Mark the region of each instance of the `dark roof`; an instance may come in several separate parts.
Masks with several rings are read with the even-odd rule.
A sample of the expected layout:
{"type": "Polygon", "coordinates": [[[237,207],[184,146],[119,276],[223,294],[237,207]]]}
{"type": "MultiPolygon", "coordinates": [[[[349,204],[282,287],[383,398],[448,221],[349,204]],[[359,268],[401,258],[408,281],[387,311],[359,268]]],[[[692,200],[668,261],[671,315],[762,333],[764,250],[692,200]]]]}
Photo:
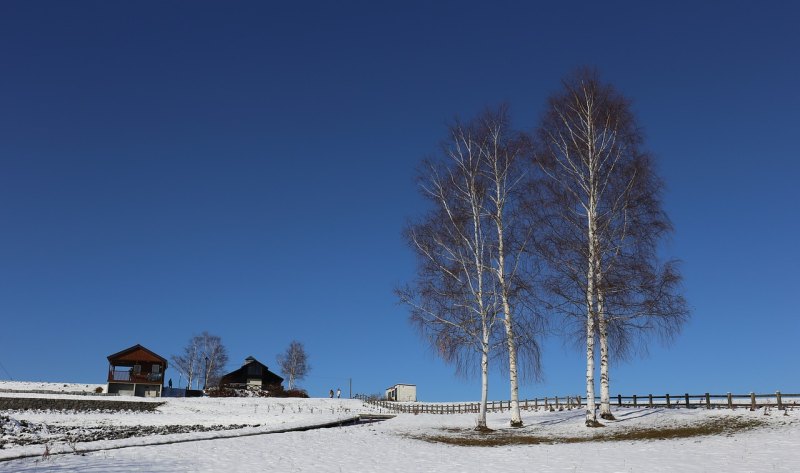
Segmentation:
{"type": "MultiPolygon", "coordinates": [[[[163,362],[166,367],[167,360],[154,352],[139,344],[135,345],[123,350],[108,356],[107,359],[111,362],[118,359],[125,357],[125,355],[138,351],[144,352],[159,361],[163,362]]],[[[150,360],[144,359],[140,361],[154,361],[150,360]]]]}
{"type": "Polygon", "coordinates": [[[242,384],[246,383],[248,378],[250,379],[261,378],[263,387],[264,386],[279,384],[283,383],[283,378],[270,371],[267,366],[257,360],[254,357],[250,356],[245,360],[245,364],[238,369],[223,376],[220,382],[222,384],[242,384]],[[248,370],[254,364],[261,366],[261,375],[250,374],[248,370]]]}

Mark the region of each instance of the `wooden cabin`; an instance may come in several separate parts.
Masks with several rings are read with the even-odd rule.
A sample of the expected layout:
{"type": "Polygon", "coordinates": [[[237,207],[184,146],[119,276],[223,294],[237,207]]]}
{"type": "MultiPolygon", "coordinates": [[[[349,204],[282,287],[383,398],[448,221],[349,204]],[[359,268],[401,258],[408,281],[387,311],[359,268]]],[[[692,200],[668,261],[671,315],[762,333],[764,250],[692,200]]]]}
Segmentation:
{"type": "Polygon", "coordinates": [[[167,359],[138,344],[107,357],[109,364],[107,393],[112,394],[146,397],[158,397],[162,395],[164,375],[167,368],[167,359]]]}
{"type": "Polygon", "coordinates": [[[283,383],[283,378],[270,371],[267,366],[263,364],[250,355],[245,360],[244,364],[238,369],[223,376],[220,381],[220,385],[232,388],[242,389],[244,388],[266,390],[273,386],[279,386],[283,383]]]}

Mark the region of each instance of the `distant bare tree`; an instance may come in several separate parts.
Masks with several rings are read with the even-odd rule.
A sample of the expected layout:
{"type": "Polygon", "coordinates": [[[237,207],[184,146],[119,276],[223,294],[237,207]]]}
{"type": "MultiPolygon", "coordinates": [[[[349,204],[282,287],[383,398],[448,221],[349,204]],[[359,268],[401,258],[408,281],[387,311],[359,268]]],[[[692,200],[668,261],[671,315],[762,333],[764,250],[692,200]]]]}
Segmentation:
{"type": "Polygon", "coordinates": [[[280,371],[288,378],[288,385],[289,389],[294,389],[296,381],[304,379],[312,367],[308,362],[308,358],[302,343],[294,339],[290,344],[285,353],[276,356],[280,371]]]}
{"type": "Polygon", "coordinates": [[[191,338],[185,347],[182,355],[176,355],[171,358],[176,368],[187,380],[187,386],[190,390],[194,381],[196,389],[200,387],[200,380],[205,388],[217,384],[228,359],[227,351],[220,337],[204,331],[200,335],[196,335],[191,338]]]}
{"type": "Polygon", "coordinates": [[[199,360],[200,358],[200,347],[197,337],[192,337],[184,349],[182,355],[173,355],[171,358],[175,367],[186,379],[188,388],[192,390],[192,383],[196,382],[198,374],[202,371],[199,360]]]}
{"type": "Polygon", "coordinates": [[[203,362],[204,387],[208,387],[218,385],[220,378],[222,377],[224,368],[228,361],[228,356],[226,348],[223,344],[220,336],[210,334],[204,330],[200,335],[195,337],[200,348],[200,356],[203,362]]]}
{"type": "Polygon", "coordinates": [[[532,206],[545,230],[537,241],[538,250],[549,260],[552,269],[546,286],[553,299],[552,307],[572,317],[583,313],[583,330],[586,352],[587,425],[596,425],[594,395],[595,338],[600,341],[601,395],[601,416],[611,418],[609,395],[609,349],[613,348],[617,357],[625,356],[640,336],[654,329],[667,338],[674,335],[689,314],[684,299],[678,292],[681,279],[675,261],[659,264],[656,251],[659,242],[672,228],[660,204],[661,182],[656,175],[650,157],[641,150],[642,136],[631,112],[629,102],[610,86],[601,82],[596,72],[583,69],[564,81],[564,90],[550,98],[547,111],[539,130],[541,149],[537,157],[545,176],[539,184],[532,206]]]}

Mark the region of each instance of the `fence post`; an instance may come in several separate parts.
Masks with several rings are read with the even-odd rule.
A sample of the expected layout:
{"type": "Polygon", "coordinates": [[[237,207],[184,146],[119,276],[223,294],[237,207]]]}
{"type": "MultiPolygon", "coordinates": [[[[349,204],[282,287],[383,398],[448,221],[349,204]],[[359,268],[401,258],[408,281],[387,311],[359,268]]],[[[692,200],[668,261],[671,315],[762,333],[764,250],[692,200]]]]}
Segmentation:
{"type": "Polygon", "coordinates": [[[538,410],[538,398],[535,398],[534,401],[534,407],[537,412],[538,410]]]}
{"type": "Polygon", "coordinates": [[[751,392],[750,394],[751,406],[751,411],[755,411],[756,409],[756,397],[754,392],[751,392]]]}
{"type": "Polygon", "coordinates": [[[581,396],[579,394],[577,397],[578,408],[581,408],[582,404],[581,396]]]}
{"type": "Polygon", "coordinates": [[[529,400],[525,399],[525,409],[527,412],[528,408],[528,401],[529,400]]]}
{"type": "Polygon", "coordinates": [[[685,393],[685,404],[686,408],[688,408],[690,407],[689,394],[687,393],[685,393]]]}
{"type": "Polygon", "coordinates": [[[708,410],[709,409],[711,408],[710,403],[710,395],[707,391],[707,393],[705,393],[706,406],[708,410]]]}
{"type": "Polygon", "coordinates": [[[782,410],[783,409],[781,393],[780,391],[776,391],[776,396],[777,400],[778,410],[782,410]]]}
{"type": "Polygon", "coordinates": [[[732,395],[729,391],[727,394],[727,401],[728,407],[729,409],[733,409],[732,395]]]}
{"type": "Polygon", "coordinates": [[[653,398],[652,394],[649,394],[648,397],[649,401],[648,402],[648,407],[653,408],[653,398]]]}
{"type": "Polygon", "coordinates": [[[546,396],[544,399],[544,409],[547,410],[548,408],[548,399],[546,396]]]}
{"type": "Polygon", "coordinates": [[[667,408],[671,408],[670,395],[668,394],[666,394],[666,402],[667,408]]]}
{"type": "Polygon", "coordinates": [[[618,407],[621,407],[622,405],[622,398],[621,394],[618,394],[618,407]]]}
{"type": "Polygon", "coordinates": [[[637,407],[638,403],[637,402],[637,396],[635,393],[633,396],[633,406],[636,407],[637,407]]]}
{"type": "Polygon", "coordinates": [[[555,408],[558,410],[560,406],[559,405],[559,399],[556,395],[555,400],[555,406],[556,404],[555,408]]]}

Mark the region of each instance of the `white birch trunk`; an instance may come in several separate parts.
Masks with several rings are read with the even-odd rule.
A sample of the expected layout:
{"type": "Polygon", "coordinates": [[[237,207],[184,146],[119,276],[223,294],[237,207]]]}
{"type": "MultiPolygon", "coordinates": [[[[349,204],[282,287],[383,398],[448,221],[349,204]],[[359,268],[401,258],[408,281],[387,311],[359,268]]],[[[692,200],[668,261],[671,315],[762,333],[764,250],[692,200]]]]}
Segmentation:
{"type": "Polygon", "coordinates": [[[506,312],[505,324],[506,326],[506,332],[509,354],[510,402],[511,414],[511,419],[510,423],[511,427],[522,427],[523,423],[521,417],[519,406],[518,385],[517,352],[511,316],[510,309],[506,300],[504,300],[503,305],[506,312]]]}
{"type": "Polygon", "coordinates": [[[488,357],[489,353],[488,332],[484,339],[483,350],[481,356],[481,400],[480,404],[476,430],[484,430],[488,429],[486,417],[487,412],[488,394],[488,374],[489,362],[488,357]]]}
{"type": "Polygon", "coordinates": [[[600,346],[600,374],[601,394],[600,417],[604,419],[610,420],[614,419],[610,406],[609,375],[609,358],[607,321],[605,317],[603,294],[601,282],[602,280],[602,271],[598,269],[597,274],[597,301],[598,327],[600,346]]]}
{"type": "MultiPolygon", "coordinates": [[[[594,195],[590,193],[588,211],[588,239],[589,259],[588,264],[586,301],[587,305],[586,346],[587,365],[586,372],[587,403],[586,412],[586,425],[591,427],[597,425],[595,410],[595,397],[594,370],[595,356],[594,352],[595,334],[595,274],[597,253],[595,244],[596,234],[596,220],[594,195]]],[[[590,163],[590,179],[594,178],[590,163]]],[[[594,187],[590,185],[590,189],[594,187]]]]}
{"type": "Polygon", "coordinates": [[[595,336],[593,298],[593,265],[590,265],[588,282],[587,297],[586,347],[586,426],[596,426],[595,403],[594,374],[594,348],[595,336]]]}
{"type": "MultiPolygon", "coordinates": [[[[511,419],[510,423],[511,427],[523,427],[519,407],[518,386],[517,350],[511,309],[508,297],[508,283],[505,272],[505,254],[502,206],[498,205],[496,210],[495,221],[498,237],[497,279],[500,287],[509,360],[510,401],[511,419]]],[[[496,194],[497,202],[503,202],[499,183],[496,180],[496,194]]]]}
{"type": "Polygon", "coordinates": [[[477,200],[478,193],[473,174],[470,186],[470,197],[472,201],[473,239],[473,252],[475,268],[476,288],[476,305],[481,315],[482,338],[481,343],[481,381],[482,385],[481,402],[477,430],[487,430],[486,414],[488,398],[488,381],[490,338],[491,325],[489,320],[489,316],[484,298],[483,274],[486,267],[484,263],[485,256],[484,249],[485,242],[481,227],[482,209],[477,200]]]}

